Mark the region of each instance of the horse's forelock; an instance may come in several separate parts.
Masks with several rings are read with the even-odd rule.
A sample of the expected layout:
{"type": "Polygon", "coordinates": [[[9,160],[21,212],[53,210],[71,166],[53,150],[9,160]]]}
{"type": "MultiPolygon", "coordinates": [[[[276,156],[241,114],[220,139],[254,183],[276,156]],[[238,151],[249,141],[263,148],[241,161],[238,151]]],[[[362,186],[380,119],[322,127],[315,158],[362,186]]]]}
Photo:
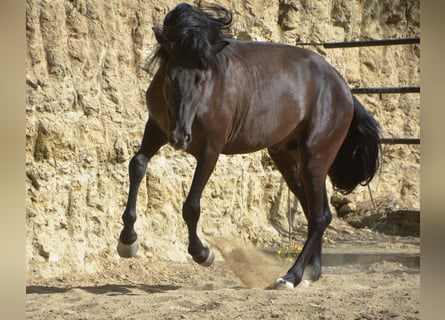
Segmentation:
{"type": "Polygon", "coordinates": [[[182,53],[191,55],[199,58],[210,64],[214,64],[216,57],[215,46],[224,41],[228,36],[223,33],[223,30],[229,28],[232,21],[232,17],[230,11],[220,6],[215,5],[209,6],[202,10],[191,6],[187,4],[180,4],[166,15],[162,29],[165,37],[174,44],[180,56],[182,53]]]}
{"type": "MultiPolygon", "coordinates": [[[[161,31],[164,38],[172,43],[179,56],[182,54],[194,56],[214,67],[218,67],[216,53],[227,44],[225,40],[230,37],[222,32],[229,28],[232,22],[232,13],[227,9],[218,5],[210,5],[200,9],[192,6],[188,4],[182,3],[166,15],[162,27],[156,27],[161,31]]],[[[143,68],[148,72],[151,72],[157,61],[165,61],[168,57],[168,52],[161,46],[159,46],[143,68]]]]}

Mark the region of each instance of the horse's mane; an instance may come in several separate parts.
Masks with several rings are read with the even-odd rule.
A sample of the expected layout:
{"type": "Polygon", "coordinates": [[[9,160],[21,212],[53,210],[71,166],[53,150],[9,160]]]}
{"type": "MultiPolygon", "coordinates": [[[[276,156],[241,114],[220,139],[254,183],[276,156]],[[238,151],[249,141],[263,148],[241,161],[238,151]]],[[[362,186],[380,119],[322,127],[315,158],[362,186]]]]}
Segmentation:
{"type": "MultiPolygon", "coordinates": [[[[202,61],[212,66],[217,66],[217,55],[214,47],[230,37],[222,32],[229,28],[232,22],[232,15],[229,10],[221,6],[212,4],[205,7],[201,10],[188,4],[182,3],[167,14],[163,22],[163,26],[158,28],[162,33],[163,38],[175,45],[177,52],[199,58],[202,61]]],[[[144,69],[148,72],[158,61],[162,62],[168,60],[168,53],[163,47],[159,45],[152,56],[148,61],[144,69]]]]}

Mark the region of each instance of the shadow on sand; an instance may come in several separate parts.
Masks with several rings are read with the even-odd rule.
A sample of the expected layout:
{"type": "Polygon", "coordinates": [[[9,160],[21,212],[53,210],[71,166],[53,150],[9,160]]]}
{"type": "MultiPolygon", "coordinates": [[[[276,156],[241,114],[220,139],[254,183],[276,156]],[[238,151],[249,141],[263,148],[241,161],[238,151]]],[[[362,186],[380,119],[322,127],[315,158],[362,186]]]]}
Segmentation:
{"type": "Polygon", "coordinates": [[[74,289],[79,289],[92,294],[97,294],[101,295],[105,294],[110,295],[138,295],[137,290],[145,291],[147,293],[163,293],[168,291],[172,291],[181,288],[180,286],[160,285],[141,285],[137,284],[133,285],[109,284],[105,284],[107,285],[95,286],[65,287],[43,286],[26,286],[26,294],[49,294],[64,293],[74,289]]]}

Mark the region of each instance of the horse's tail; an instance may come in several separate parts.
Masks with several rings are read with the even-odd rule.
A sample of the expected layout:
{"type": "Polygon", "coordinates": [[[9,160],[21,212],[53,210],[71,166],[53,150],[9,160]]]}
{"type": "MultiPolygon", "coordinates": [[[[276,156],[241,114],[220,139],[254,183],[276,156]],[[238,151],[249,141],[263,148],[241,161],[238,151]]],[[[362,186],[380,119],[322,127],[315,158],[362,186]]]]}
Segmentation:
{"type": "Polygon", "coordinates": [[[367,111],[357,98],[353,96],[354,108],[353,118],[347,135],[328,173],[331,179],[334,189],[344,194],[352,192],[358,184],[367,185],[373,178],[379,166],[379,157],[381,149],[380,143],[379,124],[367,111]]]}

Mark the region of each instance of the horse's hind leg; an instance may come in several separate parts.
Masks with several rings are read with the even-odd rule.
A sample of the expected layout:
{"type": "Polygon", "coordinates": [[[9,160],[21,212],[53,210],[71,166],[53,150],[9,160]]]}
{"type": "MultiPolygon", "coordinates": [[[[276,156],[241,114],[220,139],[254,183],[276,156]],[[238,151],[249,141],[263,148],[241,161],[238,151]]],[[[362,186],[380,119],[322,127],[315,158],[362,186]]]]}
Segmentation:
{"type": "MultiPolygon", "coordinates": [[[[303,280],[315,281],[319,279],[321,275],[322,271],[321,261],[322,247],[322,240],[319,244],[313,254],[308,264],[305,268],[303,276],[303,280]]],[[[326,192],[326,188],[324,188],[323,213],[323,217],[325,225],[325,228],[331,223],[332,217],[328,202],[327,194],[326,192]]],[[[309,211],[305,211],[305,215],[308,221],[308,238],[311,237],[314,230],[314,226],[311,222],[309,211]]]]}
{"type": "Polygon", "coordinates": [[[163,145],[167,142],[167,139],[163,133],[155,123],[149,120],[146,125],[140,149],[133,157],[129,164],[129,176],[130,184],[127,203],[122,218],[124,226],[120,234],[117,250],[120,256],[127,258],[135,256],[138,248],[136,240],[137,239],[137,235],[134,229],[134,224],[136,220],[136,202],[140,183],[146,172],[147,163],[151,158],[159,149],[163,145]]]}
{"type": "Polygon", "coordinates": [[[321,274],[321,258],[322,236],[325,229],[331,220],[331,214],[329,209],[324,181],[326,175],[324,171],[328,170],[322,166],[317,167],[312,165],[308,166],[308,158],[303,150],[283,150],[275,151],[270,147],[269,153],[285,179],[290,189],[297,197],[301,203],[303,209],[308,222],[308,235],[306,243],[299,257],[295,263],[285,276],[277,280],[278,285],[284,284],[285,286],[292,287],[296,285],[304,278],[310,280],[318,280],[321,274]]]}

